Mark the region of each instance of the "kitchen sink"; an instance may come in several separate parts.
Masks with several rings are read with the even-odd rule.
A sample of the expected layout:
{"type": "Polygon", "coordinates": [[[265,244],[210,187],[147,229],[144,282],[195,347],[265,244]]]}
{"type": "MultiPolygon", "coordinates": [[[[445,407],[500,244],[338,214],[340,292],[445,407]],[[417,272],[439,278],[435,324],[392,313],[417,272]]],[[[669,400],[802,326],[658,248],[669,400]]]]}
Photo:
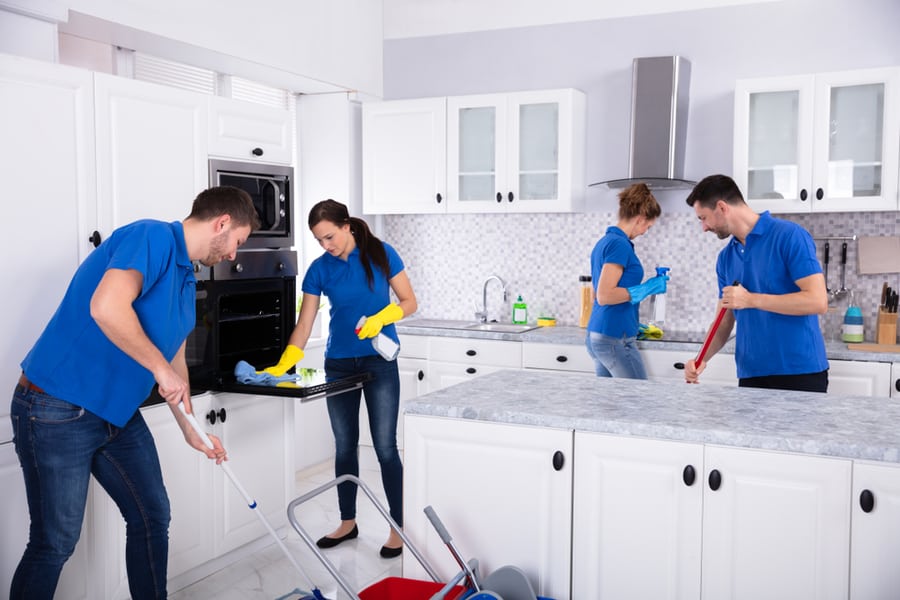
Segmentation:
{"type": "Polygon", "coordinates": [[[501,323],[476,323],[463,328],[472,331],[480,331],[504,333],[521,333],[538,328],[536,325],[501,323]]]}
{"type": "Polygon", "coordinates": [[[521,333],[538,328],[536,325],[524,325],[508,323],[491,322],[485,323],[461,320],[427,319],[411,319],[408,321],[401,321],[396,324],[411,327],[419,327],[445,329],[492,332],[499,333],[521,333]]]}

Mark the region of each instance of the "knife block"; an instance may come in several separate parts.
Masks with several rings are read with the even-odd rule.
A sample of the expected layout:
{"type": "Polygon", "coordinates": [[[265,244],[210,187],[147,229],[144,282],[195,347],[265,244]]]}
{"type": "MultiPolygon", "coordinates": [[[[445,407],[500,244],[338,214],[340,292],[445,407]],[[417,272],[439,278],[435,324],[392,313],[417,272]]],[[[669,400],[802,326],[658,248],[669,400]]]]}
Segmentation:
{"type": "Polygon", "coordinates": [[[887,344],[892,345],[897,343],[897,321],[898,313],[887,312],[883,308],[879,308],[877,317],[876,340],[878,344],[887,344]]]}

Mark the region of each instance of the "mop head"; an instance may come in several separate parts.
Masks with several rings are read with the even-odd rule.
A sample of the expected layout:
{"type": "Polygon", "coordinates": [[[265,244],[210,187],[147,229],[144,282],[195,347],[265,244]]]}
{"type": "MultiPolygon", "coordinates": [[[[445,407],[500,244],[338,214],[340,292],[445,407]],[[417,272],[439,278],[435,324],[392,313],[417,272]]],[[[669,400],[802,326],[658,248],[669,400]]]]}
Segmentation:
{"type": "Polygon", "coordinates": [[[298,588],[284,595],[277,598],[274,600],[327,600],[318,588],[313,589],[312,592],[307,592],[303,591],[298,588]]]}

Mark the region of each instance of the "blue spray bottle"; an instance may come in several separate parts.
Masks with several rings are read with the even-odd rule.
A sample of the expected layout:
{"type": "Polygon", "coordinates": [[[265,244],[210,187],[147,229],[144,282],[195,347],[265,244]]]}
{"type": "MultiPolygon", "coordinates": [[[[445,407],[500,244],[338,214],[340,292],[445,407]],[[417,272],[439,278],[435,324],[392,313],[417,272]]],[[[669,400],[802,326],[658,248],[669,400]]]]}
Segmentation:
{"type": "MultiPolygon", "coordinates": [[[[665,320],[666,304],[666,298],[665,293],[652,296],[653,304],[652,317],[651,322],[661,328],[665,320]]],[[[656,276],[666,276],[671,269],[668,267],[662,267],[656,266],[656,276]]]]}

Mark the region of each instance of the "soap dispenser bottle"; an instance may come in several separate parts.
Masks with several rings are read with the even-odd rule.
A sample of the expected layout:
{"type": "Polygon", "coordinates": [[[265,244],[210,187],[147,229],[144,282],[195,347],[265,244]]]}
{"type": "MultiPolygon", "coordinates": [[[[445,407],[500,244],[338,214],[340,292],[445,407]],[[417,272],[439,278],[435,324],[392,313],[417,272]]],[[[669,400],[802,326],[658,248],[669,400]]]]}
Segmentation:
{"type": "Polygon", "coordinates": [[[527,306],[521,295],[519,295],[513,305],[512,316],[512,324],[527,324],[527,306]]]}

